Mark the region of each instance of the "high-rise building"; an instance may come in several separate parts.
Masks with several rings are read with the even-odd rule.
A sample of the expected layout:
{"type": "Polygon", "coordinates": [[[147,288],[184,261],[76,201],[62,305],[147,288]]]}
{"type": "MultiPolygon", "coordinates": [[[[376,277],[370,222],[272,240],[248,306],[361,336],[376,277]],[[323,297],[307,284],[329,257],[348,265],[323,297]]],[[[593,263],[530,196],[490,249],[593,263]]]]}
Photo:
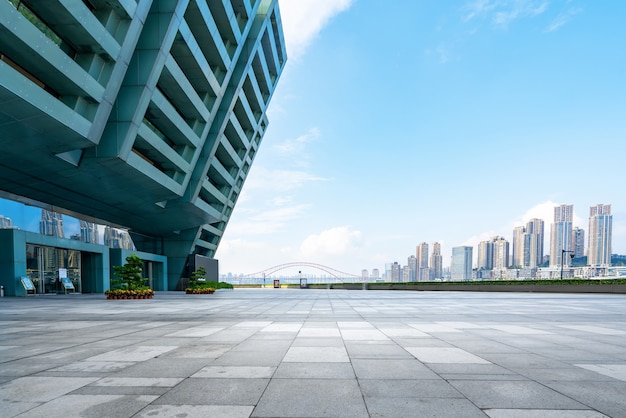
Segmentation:
{"type": "Polygon", "coordinates": [[[519,267],[524,266],[524,254],[526,249],[525,244],[525,235],[527,231],[525,226],[518,226],[513,229],[512,250],[512,260],[511,265],[515,267],[519,267]]]}
{"type": "Polygon", "coordinates": [[[441,244],[438,242],[434,242],[432,252],[430,260],[430,279],[435,280],[443,278],[443,264],[441,252],[441,244]]]}
{"type": "Polygon", "coordinates": [[[509,242],[505,238],[497,236],[492,239],[493,245],[493,270],[506,270],[509,266],[509,242]]]}
{"type": "Polygon", "coordinates": [[[398,262],[394,262],[391,266],[391,281],[394,282],[400,282],[402,278],[402,269],[399,263],[398,262]]]}
{"type": "Polygon", "coordinates": [[[367,269],[363,269],[361,273],[361,278],[366,280],[369,279],[369,273],[367,269]]]}
{"type": "Polygon", "coordinates": [[[481,241],[478,245],[477,264],[477,268],[484,270],[493,270],[493,254],[494,256],[493,247],[493,241],[481,241]]]}
{"type": "Polygon", "coordinates": [[[379,269],[375,268],[373,270],[372,268],[371,278],[375,280],[380,278],[380,274],[379,269]]]}
{"type": "Polygon", "coordinates": [[[569,266],[571,261],[570,255],[573,254],[571,246],[572,240],[573,205],[563,204],[554,208],[554,220],[551,225],[550,248],[550,267],[569,266]]]}
{"type": "Polygon", "coordinates": [[[104,232],[104,244],[111,248],[115,248],[132,250],[134,246],[131,238],[128,232],[123,230],[106,226],[104,232]]]}
{"type": "Polygon", "coordinates": [[[585,234],[584,230],[578,227],[573,227],[572,232],[572,243],[571,248],[573,249],[575,257],[583,257],[585,254],[585,243],[584,245],[585,238],[585,234]]]}
{"type": "Polygon", "coordinates": [[[190,259],[214,256],[269,124],[266,112],[287,59],[278,0],[182,0],[12,1],[0,1],[0,109],[3,146],[3,168],[0,172],[1,194],[23,203],[40,202],[64,214],[129,229],[138,251],[167,257],[168,289],[176,289],[190,259]]]}
{"type": "Polygon", "coordinates": [[[80,239],[82,242],[93,243],[98,243],[99,241],[98,232],[98,228],[97,224],[81,220],[79,221],[80,229],[80,239]]]}
{"type": "Polygon", "coordinates": [[[2,215],[0,215],[0,229],[10,229],[14,227],[12,222],[11,218],[5,217],[2,215]]]}
{"type": "Polygon", "coordinates": [[[62,214],[42,209],[41,212],[41,217],[39,226],[40,232],[43,235],[59,237],[64,237],[63,222],[62,214]]]}
{"type": "Polygon", "coordinates": [[[408,257],[407,264],[409,274],[408,281],[413,282],[417,280],[417,258],[412,255],[408,257]]]}
{"type": "Polygon", "coordinates": [[[588,264],[593,267],[608,267],[611,265],[612,225],[611,205],[599,204],[590,208],[589,225],[588,264]]]}
{"type": "MultiPolygon", "coordinates": [[[[544,249],[544,222],[542,219],[533,218],[526,224],[523,239],[523,256],[521,265],[525,268],[535,268],[543,263],[544,249]]],[[[518,264],[514,264],[513,265],[518,266],[518,264]]]]}
{"type": "Polygon", "coordinates": [[[452,247],[452,256],[450,270],[451,280],[456,281],[472,280],[472,266],[473,250],[471,246],[452,247]]]}
{"type": "Polygon", "coordinates": [[[420,281],[429,280],[429,248],[427,242],[423,242],[418,245],[416,250],[417,266],[417,280],[420,281]]]}

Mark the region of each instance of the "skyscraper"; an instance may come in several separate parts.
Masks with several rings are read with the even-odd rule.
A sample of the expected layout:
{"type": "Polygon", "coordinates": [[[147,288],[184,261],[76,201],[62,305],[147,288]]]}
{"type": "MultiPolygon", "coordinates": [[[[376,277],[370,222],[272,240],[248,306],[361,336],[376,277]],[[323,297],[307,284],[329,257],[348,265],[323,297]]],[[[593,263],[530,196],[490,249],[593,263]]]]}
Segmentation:
{"type": "Polygon", "coordinates": [[[451,276],[451,280],[456,281],[472,280],[472,266],[473,250],[471,246],[452,247],[452,257],[450,269],[451,276]]]}
{"type": "Polygon", "coordinates": [[[98,232],[98,228],[97,224],[91,222],[87,222],[79,219],[80,231],[80,240],[84,242],[91,243],[98,243],[99,241],[98,232]]]}
{"type": "Polygon", "coordinates": [[[123,230],[106,226],[104,233],[104,244],[112,248],[117,248],[133,250],[133,244],[130,236],[128,232],[123,230]]]}
{"type": "Polygon", "coordinates": [[[436,241],[433,245],[432,255],[430,260],[431,272],[431,279],[434,280],[443,278],[443,270],[441,250],[441,244],[436,241]]]}
{"type": "Polygon", "coordinates": [[[504,237],[497,236],[492,239],[493,245],[493,270],[506,270],[509,266],[509,243],[504,237]]]}
{"type": "Polygon", "coordinates": [[[513,232],[512,247],[512,259],[511,266],[524,266],[524,235],[526,232],[526,227],[522,226],[515,227],[513,232]]]}
{"type": "Polygon", "coordinates": [[[611,205],[599,204],[590,208],[589,227],[588,260],[588,264],[593,267],[609,267],[611,264],[612,224],[611,205]]]}
{"type": "Polygon", "coordinates": [[[571,247],[572,239],[573,205],[563,204],[554,208],[554,221],[551,225],[550,250],[550,267],[569,266],[572,252],[573,251],[571,247]]]}
{"type": "Polygon", "coordinates": [[[544,247],[544,222],[542,219],[532,218],[526,225],[523,237],[523,251],[522,266],[526,268],[535,268],[543,263],[544,247]]]}
{"type": "Polygon", "coordinates": [[[41,235],[45,235],[59,237],[64,237],[63,223],[63,219],[60,213],[50,211],[43,209],[41,211],[40,227],[39,227],[41,235]]]}
{"type": "Polygon", "coordinates": [[[478,244],[477,265],[477,269],[489,270],[493,270],[493,257],[494,253],[493,248],[493,241],[482,241],[478,244]]]}
{"type": "Polygon", "coordinates": [[[416,250],[417,266],[417,280],[420,281],[428,280],[430,277],[429,272],[429,248],[427,242],[423,242],[418,245],[416,250]]]}
{"type": "Polygon", "coordinates": [[[584,242],[585,238],[585,234],[584,230],[578,227],[574,227],[572,231],[572,243],[571,248],[573,249],[575,257],[583,257],[585,254],[585,246],[584,242]]]}
{"type": "Polygon", "coordinates": [[[409,273],[408,281],[413,282],[417,280],[417,258],[412,255],[408,257],[407,264],[408,269],[409,273]]]}
{"type": "Polygon", "coordinates": [[[5,217],[2,215],[0,215],[0,229],[8,229],[13,228],[13,224],[11,218],[5,217]]]}

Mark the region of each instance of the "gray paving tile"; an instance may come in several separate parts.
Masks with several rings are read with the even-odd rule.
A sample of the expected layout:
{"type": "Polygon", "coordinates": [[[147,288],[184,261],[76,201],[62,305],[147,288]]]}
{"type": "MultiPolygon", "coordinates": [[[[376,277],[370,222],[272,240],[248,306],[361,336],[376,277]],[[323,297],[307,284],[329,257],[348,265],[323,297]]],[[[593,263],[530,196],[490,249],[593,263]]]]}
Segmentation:
{"type": "Polygon", "coordinates": [[[276,367],[244,366],[207,366],[190,376],[196,378],[271,378],[275,371],[276,367]]]}
{"type": "Polygon", "coordinates": [[[0,386],[0,393],[4,401],[39,402],[46,402],[98,380],[98,378],[81,378],[77,377],[67,378],[45,377],[21,377],[8,382],[0,386]]]}
{"type": "Polygon", "coordinates": [[[491,418],[607,418],[607,416],[599,412],[588,410],[557,410],[535,409],[488,409],[483,411],[491,418]]]}
{"type": "Polygon", "coordinates": [[[483,416],[574,417],[625,416],[626,306],[624,295],[495,294],[461,292],[305,291],[240,290],[216,293],[210,302],[173,292],[161,292],[148,304],[110,304],[99,295],[80,295],[70,298],[4,298],[0,304],[0,416],[112,416],[116,417],[145,416],[302,416],[473,416],[484,408],[483,416]]]}
{"type": "Polygon", "coordinates": [[[354,359],[359,358],[397,359],[411,359],[414,357],[409,353],[405,349],[394,343],[384,344],[364,344],[359,342],[347,341],[345,344],[347,350],[350,357],[354,359]]]}
{"type": "Polygon", "coordinates": [[[397,417],[429,417],[436,418],[445,417],[474,418],[485,417],[484,413],[469,401],[465,399],[439,398],[420,398],[416,397],[402,398],[366,398],[367,408],[371,417],[382,417],[386,418],[397,417]]]}
{"type": "Polygon", "coordinates": [[[432,379],[437,380],[441,378],[420,362],[416,360],[376,359],[353,359],[352,364],[358,379],[407,379],[411,380],[418,379],[432,379]]]}
{"type": "Polygon", "coordinates": [[[467,364],[489,364],[489,361],[459,348],[449,347],[440,347],[436,348],[430,347],[406,347],[406,350],[422,362],[427,363],[467,364]]]}
{"type": "Polygon", "coordinates": [[[306,362],[320,362],[324,363],[349,362],[349,358],[345,348],[343,347],[292,347],[287,352],[282,361],[285,362],[297,362],[301,363],[306,362]]]}
{"type": "Polygon", "coordinates": [[[465,398],[462,394],[451,385],[443,380],[410,380],[390,379],[370,380],[358,380],[363,394],[366,398],[409,398],[413,397],[418,398],[465,398]]]}
{"type": "Polygon", "coordinates": [[[299,379],[355,379],[355,374],[352,365],[348,363],[309,363],[281,363],[273,377],[276,378],[299,379]]]}
{"type": "Polygon", "coordinates": [[[585,405],[575,400],[536,382],[530,381],[464,381],[449,381],[452,385],[476,405],[481,408],[510,409],[588,409],[585,405]]]}
{"type": "Polygon", "coordinates": [[[219,357],[232,349],[236,345],[232,344],[214,344],[210,343],[202,344],[195,343],[191,345],[186,345],[160,355],[160,358],[165,358],[170,357],[174,358],[191,359],[195,358],[206,359],[214,359],[219,357]]]}
{"type": "Polygon", "coordinates": [[[321,381],[316,379],[273,379],[268,386],[251,416],[256,417],[367,417],[368,415],[362,395],[355,380],[325,380],[321,381]]]}
{"type": "Polygon", "coordinates": [[[223,418],[248,418],[252,412],[254,406],[222,405],[149,405],[133,417],[140,418],[165,417],[200,417],[223,418]]]}
{"type": "Polygon", "coordinates": [[[619,381],[598,382],[573,381],[565,382],[549,382],[545,385],[567,396],[574,398],[583,403],[589,408],[592,408],[611,417],[622,417],[626,416],[626,386],[626,382],[619,381]]]}
{"type": "Polygon", "coordinates": [[[55,399],[45,404],[29,410],[18,417],[25,418],[56,418],[79,417],[91,417],[95,418],[108,417],[125,417],[130,416],[139,411],[157,398],[156,396],[142,395],[66,395],[55,399]]]}
{"type": "Polygon", "coordinates": [[[185,380],[152,403],[160,405],[256,405],[268,385],[269,379],[243,379],[199,378],[190,378],[185,380]]]}

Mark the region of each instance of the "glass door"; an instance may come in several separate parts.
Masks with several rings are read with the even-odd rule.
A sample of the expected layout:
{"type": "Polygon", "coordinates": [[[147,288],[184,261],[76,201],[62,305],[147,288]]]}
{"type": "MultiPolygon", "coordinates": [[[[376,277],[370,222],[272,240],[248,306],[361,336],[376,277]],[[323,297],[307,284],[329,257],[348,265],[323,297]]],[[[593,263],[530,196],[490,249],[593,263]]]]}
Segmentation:
{"type": "Polygon", "coordinates": [[[37,290],[37,294],[49,294],[64,293],[65,291],[61,283],[59,275],[59,269],[65,272],[67,278],[69,278],[74,286],[75,292],[80,293],[82,285],[81,270],[81,255],[80,251],[58,248],[32,245],[28,244],[26,249],[27,257],[27,273],[37,290]]]}

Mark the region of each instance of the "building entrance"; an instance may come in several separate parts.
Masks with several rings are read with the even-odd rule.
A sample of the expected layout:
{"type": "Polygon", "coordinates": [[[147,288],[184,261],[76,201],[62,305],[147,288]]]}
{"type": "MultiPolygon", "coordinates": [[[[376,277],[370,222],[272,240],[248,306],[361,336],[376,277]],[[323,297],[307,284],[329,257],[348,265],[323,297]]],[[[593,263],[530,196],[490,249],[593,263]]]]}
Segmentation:
{"type": "Polygon", "coordinates": [[[38,294],[49,294],[64,293],[64,287],[61,280],[64,277],[68,278],[72,283],[76,292],[80,293],[82,288],[81,271],[81,251],[27,244],[26,248],[27,258],[27,273],[34,285],[38,294]]]}

